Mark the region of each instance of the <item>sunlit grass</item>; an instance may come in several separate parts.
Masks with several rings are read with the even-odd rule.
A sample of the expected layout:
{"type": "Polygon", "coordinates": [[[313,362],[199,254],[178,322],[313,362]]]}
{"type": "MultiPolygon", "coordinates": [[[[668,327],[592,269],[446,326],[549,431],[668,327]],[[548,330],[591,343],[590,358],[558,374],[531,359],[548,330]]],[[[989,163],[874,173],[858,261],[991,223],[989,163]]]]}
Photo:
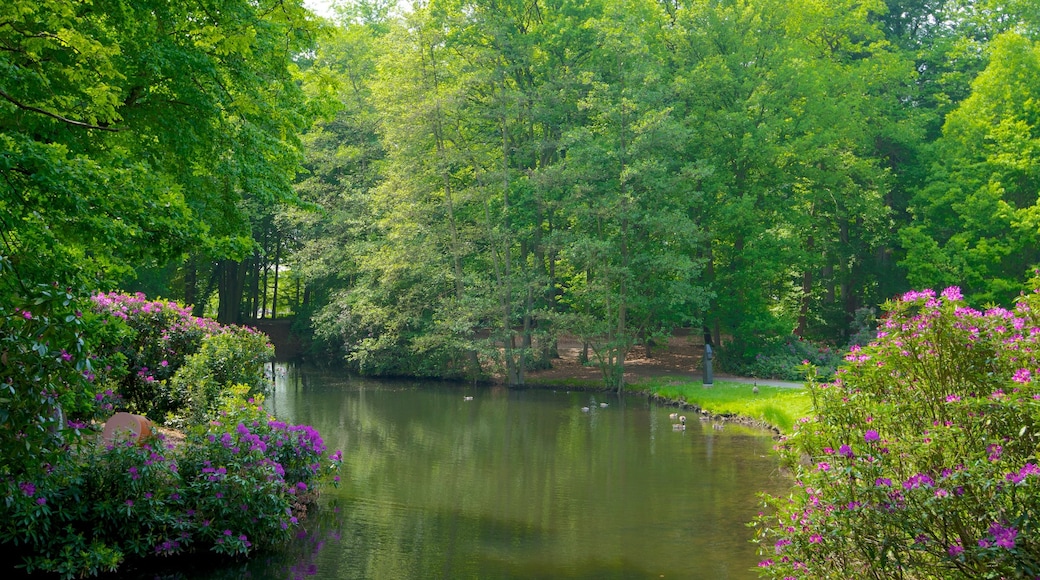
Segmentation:
{"type": "Polygon", "coordinates": [[[791,433],[797,420],[811,414],[812,408],[808,393],[804,388],[780,387],[759,385],[757,394],[753,392],[753,385],[742,383],[723,381],[716,382],[712,388],[704,388],[700,380],[688,380],[666,377],[648,379],[627,387],[632,390],[648,392],[668,400],[681,401],[694,405],[715,415],[736,415],[764,422],[786,433],[791,433]]]}

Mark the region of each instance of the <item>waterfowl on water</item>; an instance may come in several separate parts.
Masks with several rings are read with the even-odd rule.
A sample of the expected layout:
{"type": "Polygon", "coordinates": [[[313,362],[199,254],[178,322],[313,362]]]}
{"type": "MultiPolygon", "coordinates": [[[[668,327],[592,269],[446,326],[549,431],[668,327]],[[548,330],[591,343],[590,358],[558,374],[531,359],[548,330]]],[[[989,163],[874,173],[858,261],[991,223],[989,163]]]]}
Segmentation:
{"type": "Polygon", "coordinates": [[[590,411],[590,407],[586,406],[582,406],[584,407],[581,407],[581,411],[586,413],[590,411]]]}
{"type": "Polygon", "coordinates": [[[679,416],[680,423],[672,425],[673,430],[680,431],[684,431],[686,428],[686,416],[679,416]]]}
{"type": "Polygon", "coordinates": [[[473,396],[464,396],[464,401],[471,401],[474,399],[473,396]]]}
{"type": "Polygon", "coordinates": [[[608,407],[608,403],[604,402],[602,402],[598,405],[602,408],[604,408],[608,407]]]}
{"type": "Polygon", "coordinates": [[[678,419],[678,413],[670,413],[669,415],[669,419],[675,420],[678,419]]]}

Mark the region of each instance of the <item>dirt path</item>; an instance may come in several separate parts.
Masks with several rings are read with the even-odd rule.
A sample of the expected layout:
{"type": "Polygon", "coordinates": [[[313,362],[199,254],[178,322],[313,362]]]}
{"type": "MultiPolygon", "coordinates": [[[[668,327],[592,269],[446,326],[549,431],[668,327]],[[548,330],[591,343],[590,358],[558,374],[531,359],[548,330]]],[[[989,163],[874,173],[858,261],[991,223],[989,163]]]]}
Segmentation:
{"type": "MultiPolygon", "coordinates": [[[[664,376],[678,376],[698,380],[703,379],[703,359],[704,347],[699,337],[683,336],[673,336],[667,344],[653,348],[647,358],[646,349],[641,346],[630,352],[625,364],[625,380],[629,383],[639,382],[641,379],[664,376]]],[[[577,379],[593,381],[601,380],[601,374],[597,365],[583,366],[579,361],[582,346],[579,340],[568,338],[564,338],[559,340],[558,349],[561,358],[553,361],[553,369],[528,372],[528,378],[536,380],[541,379],[577,379]]],[[[721,373],[714,373],[715,380],[755,383],[762,385],[793,387],[800,387],[802,383],[794,382],[738,377],[721,373]]]]}

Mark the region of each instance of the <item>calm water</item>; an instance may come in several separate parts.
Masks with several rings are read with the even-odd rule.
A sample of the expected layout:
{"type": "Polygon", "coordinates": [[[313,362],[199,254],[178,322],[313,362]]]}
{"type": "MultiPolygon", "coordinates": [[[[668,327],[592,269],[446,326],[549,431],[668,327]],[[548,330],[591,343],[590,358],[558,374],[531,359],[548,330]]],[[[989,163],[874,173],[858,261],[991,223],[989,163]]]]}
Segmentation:
{"type": "Polygon", "coordinates": [[[281,377],[268,405],[281,419],[317,426],[330,449],[344,449],[343,483],[323,495],[319,508],[308,520],[309,533],[283,552],[211,572],[210,578],[295,578],[339,579],[512,578],[593,579],[663,578],[752,579],[758,558],[746,524],[758,511],[757,491],[783,492],[790,483],[778,474],[769,433],[730,425],[720,432],[694,419],[685,432],[673,431],[668,414],[675,409],[654,406],[642,398],[618,398],[599,394],[360,380],[335,375],[290,371],[281,377]]]}

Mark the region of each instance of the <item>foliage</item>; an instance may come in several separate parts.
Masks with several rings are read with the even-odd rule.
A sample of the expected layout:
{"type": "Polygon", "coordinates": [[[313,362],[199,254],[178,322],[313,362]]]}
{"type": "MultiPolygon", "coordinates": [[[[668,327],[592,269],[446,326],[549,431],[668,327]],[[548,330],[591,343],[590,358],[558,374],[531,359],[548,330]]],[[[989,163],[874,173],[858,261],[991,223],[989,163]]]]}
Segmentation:
{"type": "MultiPolygon", "coordinates": [[[[90,331],[99,327],[99,321],[77,298],[71,290],[50,286],[26,286],[12,295],[8,303],[0,302],[0,479],[33,478],[46,471],[47,465],[58,465],[70,446],[79,440],[79,429],[105,410],[97,408],[95,398],[102,399],[106,396],[98,393],[100,382],[96,376],[90,346],[90,331]]],[[[6,261],[0,259],[0,280],[11,282],[6,261]]]]}
{"type": "Polygon", "coordinates": [[[1008,301],[1017,293],[1024,277],[1040,260],[1040,241],[1036,226],[1040,204],[1037,194],[1040,176],[1035,153],[1040,147],[1040,124],[1034,98],[1040,88],[1040,46],[1022,34],[1010,32],[995,37],[989,47],[989,63],[971,84],[972,94],[946,117],[942,137],[934,145],[935,164],[929,183],[916,196],[911,207],[916,219],[901,232],[909,281],[913,284],[960,284],[969,298],[980,303],[1008,301]]]}
{"type": "Polygon", "coordinates": [[[805,379],[803,364],[807,363],[816,367],[817,376],[825,379],[833,377],[837,368],[841,364],[843,352],[831,346],[819,344],[796,336],[788,336],[766,340],[765,345],[753,353],[753,357],[742,360],[725,359],[725,367],[727,371],[746,376],[798,381],[805,379]]]}
{"type": "Polygon", "coordinates": [[[1040,365],[1035,343],[1040,335],[1040,290],[1021,297],[1013,310],[994,307],[984,312],[969,308],[953,286],[937,297],[934,291],[911,292],[885,306],[889,310],[873,343],[863,348],[854,347],[833,383],[819,385],[812,376],[809,386],[814,411],[779,448],[787,464],[796,472],[797,486],[789,498],[767,498],[774,510],[756,521],[763,560],[761,574],[777,578],[889,577],[894,573],[917,578],[1007,578],[1040,575],[1040,471],[1036,454],[1040,438],[1039,390],[1035,381],[1040,365]]]}
{"type": "Polygon", "coordinates": [[[65,579],[115,570],[127,560],[206,550],[225,555],[244,555],[288,540],[323,482],[336,481],[341,452],[327,455],[321,438],[311,427],[280,423],[261,409],[262,399],[241,400],[245,386],[226,398],[218,419],[197,426],[179,446],[162,439],[143,442],[130,441],[108,444],[94,439],[70,448],[70,457],[36,480],[6,481],[8,500],[4,503],[0,539],[21,546],[27,569],[53,571],[65,579]]]}
{"type": "Polygon", "coordinates": [[[182,407],[168,412],[175,414],[179,411],[193,421],[199,421],[213,413],[220,401],[221,396],[233,385],[246,385],[249,395],[259,395],[268,392],[270,381],[265,374],[264,366],[273,356],[273,348],[265,335],[247,327],[227,327],[223,332],[206,336],[202,339],[199,350],[186,358],[183,366],[177,369],[169,382],[170,389],[180,400],[182,407]]]}
{"type": "Polygon", "coordinates": [[[152,1],[101,0],[89,3],[66,0],[13,0],[3,5],[0,63],[0,213],[5,251],[24,279],[108,282],[133,273],[134,268],[177,258],[190,249],[221,258],[249,249],[244,199],[272,201],[293,198],[291,182],[298,159],[297,134],[310,115],[296,78],[292,59],[312,44],[317,23],[298,1],[221,0],[205,5],[152,1]]]}
{"type": "Polygon", "coordinates": [[[263,364],[273,356],[273,349],[264,335],[250,328],[222,325],[210,319],[192,316],[189,309],[173,302],[147,299],[143,294],[129,295],[112,292],[93,296],[94,308],[105,317],[109,326],[121,328],[120,332],[109,332],[98,346],[115,364],[121,360],[120,368],[112,369],[110,374],[118,380],[117,390],[124,400],[128,410],[146,415],[156,421],[164,421],[170,416],[190,415],[197,420],[214,409],[221,393],[234,384],[247,384],[254,393],[265,393],[269,382],[263,374],[263,364]]]}

